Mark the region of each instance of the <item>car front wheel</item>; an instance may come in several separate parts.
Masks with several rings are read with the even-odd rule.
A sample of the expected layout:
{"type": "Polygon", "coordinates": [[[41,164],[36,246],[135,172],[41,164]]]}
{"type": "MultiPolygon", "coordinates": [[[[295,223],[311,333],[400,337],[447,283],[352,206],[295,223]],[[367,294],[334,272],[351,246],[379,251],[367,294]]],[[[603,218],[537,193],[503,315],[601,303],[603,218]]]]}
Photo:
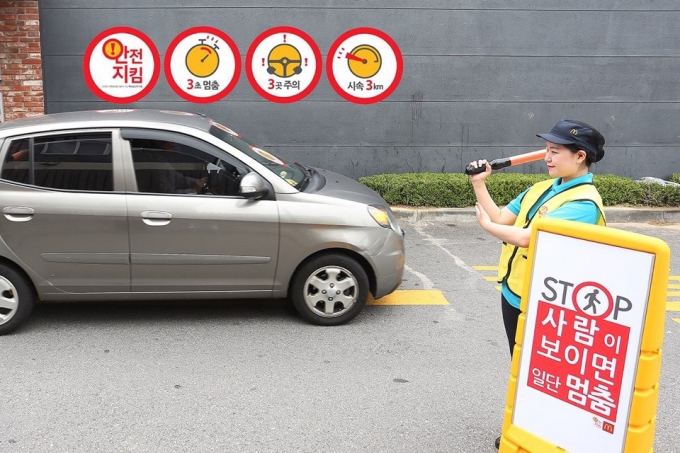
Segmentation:
{"type": "Polygon", "coordinates": [[[369,292],[369,282],[365,271],[357,261],[349,257],[336,254],[329,254],[319,256],[305,263],[296,273],[293,279],[291,289],[291,297],[293,304],[300,315],[306,320],[313,324],[330,326],[343,324],[356,317],[366,304],[369,292]]]}
{"type": "Polygon", "coordinates": [[[0,336],[9,333],[18,327],[30,314],[33,308],[34,304],[35,295],[32,287],[25,277],[14,269],[0,263],[0,336]]]}

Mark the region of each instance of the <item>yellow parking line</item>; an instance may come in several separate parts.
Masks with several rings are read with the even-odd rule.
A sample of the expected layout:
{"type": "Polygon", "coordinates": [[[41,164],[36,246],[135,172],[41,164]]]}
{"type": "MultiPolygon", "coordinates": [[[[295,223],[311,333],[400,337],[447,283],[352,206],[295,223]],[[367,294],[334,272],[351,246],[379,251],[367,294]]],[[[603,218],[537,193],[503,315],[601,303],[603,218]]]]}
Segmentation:
{"type": "Polygon", "coordinates": [[[498,286],[494,286],[494,287],[497,291],[501,291],[501,287],[500,285],[498,286]]]}
{"type": "Polygon", "coordinates": [[[497,276],[484,276],[483,278],[487,281],[496,281],[498,280],[497,276]]]}
{"type": "Polygon", "coordinates": [[[498,266],[472,266],[473,269],[478,270],[498,270],[498,266]]]}
{"type": "Polygon", "coordinates": [[[441,290],[397,290],[392,293],[379,299],[368,298],[367,305],[376,305],[380,306],[397,305],[449,305],[449,303],[443,294],[441,290]]]}
{"type": "Polygon", "coordinates": [[[666,310],[669,311],[680,311],[680,302],[667,302],[666,305],[666,310]]]}
{"type": "Polygon", "coordinates": [[[680,318],[672,318],[675,322],[680,324],[680,318]]]}
{"type": "Polygon", "coordinates": [[[675,280],[680,281],[680,276],[669,276],[669,280],[675,280]]]}
{"type": "Polygon", "coordinates": [[[668,291],[667,293],[667,297],[671,297],[680,296],[680,291],[668,291]]]}
{"type": "Polygon", "coordinates": [[[671,284],[669,283],[668,285],[668,289],[680,289],[680,284],[671,284]]]}

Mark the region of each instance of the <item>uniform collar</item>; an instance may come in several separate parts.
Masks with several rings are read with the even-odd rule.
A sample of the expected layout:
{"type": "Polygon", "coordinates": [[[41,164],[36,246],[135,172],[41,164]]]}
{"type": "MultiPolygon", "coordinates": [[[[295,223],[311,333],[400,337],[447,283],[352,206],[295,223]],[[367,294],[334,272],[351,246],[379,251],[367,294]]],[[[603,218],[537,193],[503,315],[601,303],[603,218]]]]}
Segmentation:
{"type": "Polygon", "coordinates": [[[588,184],[592,183],[593,179],[593,174],[589,172],[566,183],[560,184],[562,178],[557,178],[553,183],[552,190],[558,193],[580,184],[588,184]]]}

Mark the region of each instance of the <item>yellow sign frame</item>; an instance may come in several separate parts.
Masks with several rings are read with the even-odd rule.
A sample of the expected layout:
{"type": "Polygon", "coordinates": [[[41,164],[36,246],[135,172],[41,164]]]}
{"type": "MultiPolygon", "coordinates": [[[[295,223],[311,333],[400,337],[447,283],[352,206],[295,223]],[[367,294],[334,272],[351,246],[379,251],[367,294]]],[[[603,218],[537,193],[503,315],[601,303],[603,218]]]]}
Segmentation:
{"type": "Polygon", "coordinates": [[[520,363],[521,350],[524,340],[527,307],[532,276],[537,235],[541,231],[607,245],[648,253],[655,255],[639,354],[624,449],[626,453],[653,453],[662,354],[661,349],[663,340],[668,279],[670,268],[670,248],[665,242],[657,238],[612,228],[556,219],[538,219],[533,226],[528,254],[528,261],[520,307],[522,313],[519,317],[510,375],[508,385],[500,449],[500,453],[525,453],[564,452],[564,449],[517,426],[512,424],[520,363]]]}

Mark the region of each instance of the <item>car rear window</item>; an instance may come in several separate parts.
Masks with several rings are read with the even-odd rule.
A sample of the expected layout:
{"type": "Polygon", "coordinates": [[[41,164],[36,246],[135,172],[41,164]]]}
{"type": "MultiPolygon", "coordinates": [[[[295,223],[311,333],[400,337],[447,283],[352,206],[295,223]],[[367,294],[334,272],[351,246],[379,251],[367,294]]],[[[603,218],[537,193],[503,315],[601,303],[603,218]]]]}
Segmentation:
{"type": "Polygon", "coordinates": [[[0,173],[0,179],[47,188],[86,191],[113,191],[112,143],[110,134],[91,134],[65,135],[14,140],[10,143],[7,154],[0,173]]]}

